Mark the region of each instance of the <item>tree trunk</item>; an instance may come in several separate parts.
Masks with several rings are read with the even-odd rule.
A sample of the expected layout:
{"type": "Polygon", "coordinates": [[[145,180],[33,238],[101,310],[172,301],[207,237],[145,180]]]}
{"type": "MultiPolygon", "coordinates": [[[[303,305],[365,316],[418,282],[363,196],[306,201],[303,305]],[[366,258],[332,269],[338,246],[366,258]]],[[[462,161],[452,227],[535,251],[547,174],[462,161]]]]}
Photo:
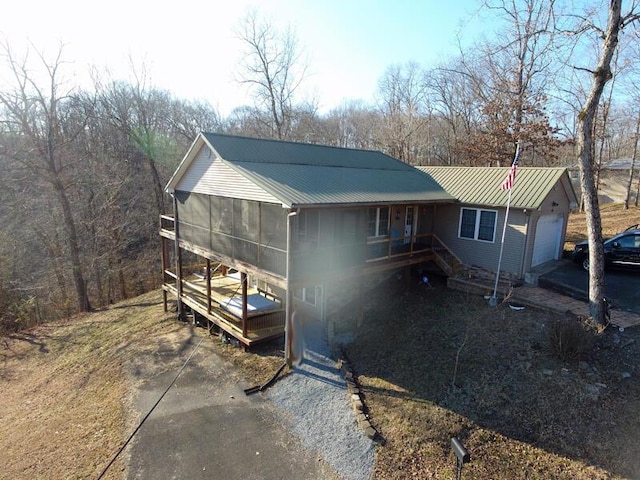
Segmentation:
{"type": "Polygon", "coordinates": [[[62,207],[64,228],[66,234],[72,268],[72,274],[75,287],[79,310],[83,312],[90,311],[90,305],[86,285],[82,270],[80,258],[80,251],[76,228],[72,213],[71,206],[62,183],[55,173],[53,173],[54,177],[52,181],[53,186],[62,207]]]}
{"type": "Polygon", "coordinates": [[[612,78],[610,67],[618,42],[618,36],[621,24],[621,0],[612,0],[609,7],[609,15],[607,27],[603,40],[602,50],[598,65],[593,74],[594,78],[590,92],[578,117],[578,143],[580,178],[586,216],[589,250],[589,304],[591,317],[598,324],[604,324],[605,318],[604,285],[604,253],[600,213],[593,169],[593,127],[596,111],[606,83],[612,78]]]}

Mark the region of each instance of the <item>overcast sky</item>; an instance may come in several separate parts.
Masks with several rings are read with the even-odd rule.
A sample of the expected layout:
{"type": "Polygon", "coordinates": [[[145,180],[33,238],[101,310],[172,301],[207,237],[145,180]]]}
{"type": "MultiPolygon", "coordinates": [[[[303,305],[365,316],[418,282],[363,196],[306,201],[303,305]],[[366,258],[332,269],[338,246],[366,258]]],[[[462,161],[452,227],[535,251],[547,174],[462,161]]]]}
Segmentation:
{"type": "MultiPolygon", "coordinates": [[[[487,27],[475,14],[479,0],[440,1],[436,0],[321,0],[208,1],[152,2],[145,0],[113,0],[109,2],[16,0],[4,5],[0,21],[0,33],[15,51],[22,51],[29,42],[50,56],[56,53],[61,43],[65,45],[63,58],[70,63],[65,68],[66,77],[79,84],[87,86],[89,66],[108,71],[113,78],[131,80],[130,57],[138,67],[144,63],[154,86],[165,89],[182,98],[207,100],[226,115],[236,106],[251,103],[245,88],[234,80],[240,55],[240,42],[234,36],[240,21],[252,6],[278,28],[293,27],[309,67],[304,94],[317,98],[321,111],[326,111],[348,99],[372,100],[379,79],[389,65],[415,61],[425,66],[434,66],[442,59],[456,54],[458,35],[467,43],[482,34],[489,34],[487,27]]],[[[0,79],[7,77],[0,70],[0,79]]]]}

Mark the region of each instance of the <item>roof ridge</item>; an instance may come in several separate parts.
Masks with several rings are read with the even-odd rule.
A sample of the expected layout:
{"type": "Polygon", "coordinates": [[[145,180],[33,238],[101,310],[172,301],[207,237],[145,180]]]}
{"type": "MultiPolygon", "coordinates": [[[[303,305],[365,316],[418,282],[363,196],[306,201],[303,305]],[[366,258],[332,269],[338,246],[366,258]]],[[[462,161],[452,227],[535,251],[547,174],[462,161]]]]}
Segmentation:
{"type": "Polygon", "coordinates": [[[270,138],[256,137],[252,137],[244,135],[237,135],[222,133],[200,131],[204,136],[211,135],[230,138],[275,143],[283,144],[283,143],[301,146],[318,147],[318,148],[333,149],[354,151],[379,153],[402,163],[402,161],[385,153],[378,149],[376,150],[362,148],[346,147],[316,143],[303,142],[290,140],[282,140],[270,138]]]}

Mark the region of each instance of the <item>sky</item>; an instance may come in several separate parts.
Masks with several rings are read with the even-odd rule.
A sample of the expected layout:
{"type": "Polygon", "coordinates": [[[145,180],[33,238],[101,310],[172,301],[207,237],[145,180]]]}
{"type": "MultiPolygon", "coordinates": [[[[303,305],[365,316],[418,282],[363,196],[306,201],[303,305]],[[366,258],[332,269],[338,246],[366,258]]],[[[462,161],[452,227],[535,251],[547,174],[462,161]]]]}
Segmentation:
{"type": "MultiPolygon", "coordinates": [[[[292,27],[308,69],[299,100],[315,98],[322,113],[349,100],[374,101],[378,81],[388,67],[412,61],[428,67],[456,54],[458,37],[466,45],[488,30],[476,14],[480,0],[439,1],[435,0],[228,0],[164,2],[141,0],[114,0],[102,3],[71,0],[10,0],[0,17],[0,37],[17,53],[24,52],[28,45],[52,59],[63,44],[64,78],[80,86],[89,87],[92,67],[106,78],[133,81],[133,64],[138,75],[144,71],[152,86],[169,91],[179,98],[208,101],[226,116],[233,108],[252,103],[246,87],[238,83],[238,63],[241,57],[242,44],[237,37],[238,26],[251,7],[278,30],[292,27]]],[[[0,65],[0,86],[7,80],[6,72],[0,65]]]]}

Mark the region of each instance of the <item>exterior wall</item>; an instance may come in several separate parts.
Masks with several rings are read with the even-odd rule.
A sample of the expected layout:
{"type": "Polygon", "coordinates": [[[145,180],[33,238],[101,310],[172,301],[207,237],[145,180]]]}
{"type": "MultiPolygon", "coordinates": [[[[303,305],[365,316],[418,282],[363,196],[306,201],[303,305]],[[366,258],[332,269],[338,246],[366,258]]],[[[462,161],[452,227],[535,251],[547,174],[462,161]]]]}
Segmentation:
{"type": "Polygon", "coordinates": [[[214,195],[272,203],[280,203],[277,199],[236,172],[221,160],[215,157],[207,146],[203,146],[174,190],[210,195],[214,195]]]}
{"type": "Polygon", "coordinates": [[[563,178],[563,181],[558,183],[543,202],[539,210],[531,212],[530,229],[527,240],[527,245],[525,255],[525,272],[530,270],[535,246],[535,239],[537,222],[541,216],[554,213],[562,215],[563,224],[559,248],[556,256],[561,259],[563,252],[563,248],[566,238],[566,228],[570,211],[570,200],[571,196],[568,193],[568,186],[563,178]]]}
{"type": "Polygon", "coordinates": [[[340,208],[338,209],[317,209],[301,210],[301,212],[315,212],[318,216],[318,237],[316,243],[300,242],[296,236],[299,226],[300,214],[294,218],[293,227],[292,266],[291,281],[302,286],[322,284],[329,277],[349,268],[359,266],[365,263],[366,243],[366,208],[340,208]]]}
{"type": "MultiPolygon", "coordinates": [[[[437,207],[434,232],[466,265],[477,266],[492,271],[497,269],[500,253],[502,234],[506,210],[474,205],[441,205],[437,207]],[[494,242],[489,242],[464,238],[459,238],[459,225],[462,208],[479,208],[487,210],[494,210],[498,212],[494,238],[494,242]]],[[[526,269],[523,262],[528,224],[528,216],[521,210],[511,209],[509,215],[509,224],[506,232],[504,248],[500,271],[508,272],[519,277],[523,276],[526,269]]]]}

